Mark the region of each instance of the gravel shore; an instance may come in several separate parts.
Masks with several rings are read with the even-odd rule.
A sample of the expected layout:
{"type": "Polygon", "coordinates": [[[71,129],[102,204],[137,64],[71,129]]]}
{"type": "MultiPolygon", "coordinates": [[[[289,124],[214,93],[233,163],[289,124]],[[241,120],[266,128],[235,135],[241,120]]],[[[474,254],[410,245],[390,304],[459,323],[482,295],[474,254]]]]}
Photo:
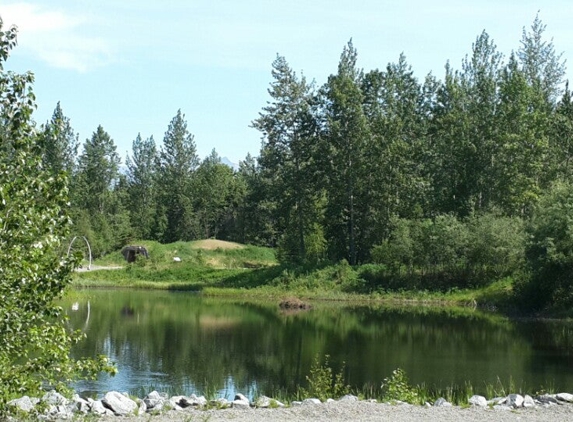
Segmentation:
{"type": "MultiPolygon", "coordinates": [[[[123,417],[120,421],[154,421],[161,422],[174,421],[189,422],[193,421],[210,422],[229,421],[244,422],[283,421],[326,421],[330,422],[345,421],[395,421],[399,422],[412,421],[433,421],[437,422],[464,421],[488,421],[507,422],[514,421],[527,422],[550,421],[554,422],[567,421],[573,421],[573,404],[553,405],[548,407],[522,408],[515,410],[494,410],[489,408],[432,407],[415,406],[404,404],[395,405],[375,403],[364,401],[351,402],[345,401],[337,401],[329,403],[304,405],[277,409],[249,409],[197,410],[171,411],[167,413],[151,417],[147,415],[139,417],[123,417]]],[[[98,420],[105,421],[119,421],[114,417],[106,417],[98,420]]]]}

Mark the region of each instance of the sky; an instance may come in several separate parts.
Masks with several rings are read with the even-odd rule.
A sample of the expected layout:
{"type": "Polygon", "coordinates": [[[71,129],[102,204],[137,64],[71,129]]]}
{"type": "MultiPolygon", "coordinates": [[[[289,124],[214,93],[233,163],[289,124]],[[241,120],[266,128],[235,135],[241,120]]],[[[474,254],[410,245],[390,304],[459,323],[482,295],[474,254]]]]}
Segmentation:
{"type": "MultiPolygon", "coordinates": [[[[455,69],[460,69],[463,58],[471,53],[472,44],[484,29],[506,58],[519,48],[523,29],[530,27],[537,13],[546,26],[545,39],[553,42],[556,50],[573,67],[573,8],[570,0],[411,0],[159,0],[0,0],[0,14],[5,27],[15,24],[19,28],[18,42],[4,68],[18,72],[32,71],[35,75],[34,91],[38,99],[34,119],[40,125],[50,119],[58,101],[83,144],[100,125],[111,135],[122,158],[131,153],[133,141],[139,132],[144,139],[152,135],[159,147],[170,122],[181,108],[202,159],[215,149],[219,155],[237,163],[249,154],[259,156],[262,135],[250,126],[270,99],[267,90],[272,81],[271,66],[278,53],[284,56],[292,69],[320,86],[336,71],[342,49],[351,38],[358,53],[358,66],[366,71],[385,68],[403,53],[420,81],[430,72],[442,80],[447,61],[455,69]]],[[[573,71],[568,68],[566,78],[573,80],[573,71]]]]}

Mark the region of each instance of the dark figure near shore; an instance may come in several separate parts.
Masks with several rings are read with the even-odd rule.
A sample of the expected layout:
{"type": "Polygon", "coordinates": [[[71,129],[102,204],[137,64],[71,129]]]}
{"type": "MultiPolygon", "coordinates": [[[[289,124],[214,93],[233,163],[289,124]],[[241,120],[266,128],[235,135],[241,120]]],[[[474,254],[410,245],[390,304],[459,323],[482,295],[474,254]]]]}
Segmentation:
{"type": "Polygon", "coordinates": [[[138,255],[142,255],[146,257],[144,258],[149,258],[148,252],[145,247],[141,246],[125,246],[121,252],[124,257],[128,263],[132,263],[136,261],[136,256],[138,255]]]}

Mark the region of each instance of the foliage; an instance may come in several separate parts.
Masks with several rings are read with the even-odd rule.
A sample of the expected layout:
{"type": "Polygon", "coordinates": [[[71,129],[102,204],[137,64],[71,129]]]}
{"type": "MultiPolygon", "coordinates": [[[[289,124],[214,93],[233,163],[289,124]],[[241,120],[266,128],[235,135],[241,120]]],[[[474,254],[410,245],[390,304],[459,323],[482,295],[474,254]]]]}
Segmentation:
{"type": "Polygon", "coordinates": [[[5,410],[6,401],[16,396],[39,395],[42,388],[48,386],[64,391],[69,381],[80,376],[93,377],[101,370],[114,371],[103,355],[96,360],[72,360],[69,355],[71,345],[79,341],[83,336],[68,331],[61,308],[55,305],[70,281],[70,274],[75,263],[75,257],[61,258],[62,243],[70,229],[70,220],[66,211],[68,206],[68,191],[66,173],[55,173],[45,169],[42,164],[42,151],[37,144],[30,118],[34,107],[34,97],[31,90],[32,74],[19,75],[3,71],[3,64],[15,43],[16,31],[13,27],[4,32],[0,32],[0,117],[3,130],[3,147],[0,151],[0,337],[3,346],[0,352],[0,411],[5,410]]]}
{"type": "Polygon", "coordinates": [[[516,217],[506,217],[491,213],[473,215],[461,220],[449,215],[441,215],[431,220],[396,220],[393,224],[395,228],[389,239],[372,249],[372,258],[375,263],[382,265],[377,272],[380,279],[373,278],[374,273],[370,272],[367,276],[372,288],[376,286],[395,289],[423,288],[434,289],[447,289],[453,287],[483,286],[500,278],[517,273],[523,266],[523,254],[525,242],[525,233],[522,220],[516,217]]]}
{"type": "Polygon", "coordinates": [[[335,373],[329,363],[329,355],[325,355],[323,364],[321,364],[317,354],[308,374],[306,380],[308,384],[308,388],[299,388],[299,396],[307,398],[317,398],[324,402],[329,398],[338,398],[350,393],[350,387],[344,383],[344,362],[339,372],[335,373]]]}
{"type": "Polygon", "coordinates": [[[555,307],[568,308],[573,304],[572,284],[573,276],[573,187],[571,183],[562,182],[556,184],[542,197],[528,226],[530,240],[527,246],[527,257],[531,272],[531,279],[519,285],[519,290],[526,304],[535,309],[541,309],[552,303],[555,307]]]}
{"type": "Polygon", "coordinates": [[[384,379],[382,386],[382,396],[384,400],[395,401],[401,401],[413,404],[420,404],[420,396],[417,389],[409,384],[407,376],[404,370],[398,368],[393,371],[391,376],[384,379]]]}

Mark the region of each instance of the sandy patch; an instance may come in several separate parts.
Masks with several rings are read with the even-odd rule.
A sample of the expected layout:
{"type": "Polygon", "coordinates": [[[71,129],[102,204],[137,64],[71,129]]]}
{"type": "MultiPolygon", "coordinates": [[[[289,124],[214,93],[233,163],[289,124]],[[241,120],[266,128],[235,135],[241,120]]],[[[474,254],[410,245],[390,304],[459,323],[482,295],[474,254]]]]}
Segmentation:
{"type": "Polygon", "coordinates": [[[245,246],[238,243],[230,242],[214,239],[206,239],[198,241],[192,243],[192,248],[197,249],[213,250],[218,249],[228,250],[231,249],[241,249],[245,246]]]}

